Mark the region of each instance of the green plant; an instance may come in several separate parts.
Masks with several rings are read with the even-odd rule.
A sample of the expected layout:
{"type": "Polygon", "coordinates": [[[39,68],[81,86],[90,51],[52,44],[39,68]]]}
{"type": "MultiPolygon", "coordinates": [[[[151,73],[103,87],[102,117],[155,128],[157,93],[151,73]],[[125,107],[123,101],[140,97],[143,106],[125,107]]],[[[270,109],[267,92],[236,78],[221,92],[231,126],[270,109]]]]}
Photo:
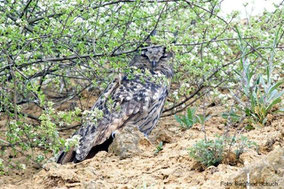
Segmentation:
{"type": "Polygon", "coordinates": [[[211,117],[209,116],[204,116],[200,114],[196,114],[196,108],[190,108],[190,106],[185,114],[186,115],[179,115],[181,116],[176,115],[174,116],[177,122],[179,122],[181,127],[184,129],[190,129],[193,125],[197,123],[204,124],[206,120],[207,120],[211,117]]]}
{"type": "Polygon", "coordinates": [[[58,126],[67,126],[74,122],[78,122],[82,119],[78,116],[81,114],[81,110],[77,108],[73,111],[68,111],[64,112],[56,111],[54,107],[52,102],[47,102],[44,110],[39,117],[39,124],[31,124],[27,123],[26,118],[21,115],[18,116],[18,120],[9,120],[9,128],[3,137],[5,139],[0,139],[0,144],[2,147],[0,150],[1,155],[3,155],[3,162],[0,158],[0,174],[7,172],[8,172],[9,168],[24,169],[26,165],[18,161],[12,158],[21,156],[26,157],[27,162],[32,162],[40,166],[51,156],[57,154],[59,150],[63,149],[68,149],[77,144],[79,139],[76,135],[73,138],[65,140],[63,137],[59,137],[58,126]]]}
{"type": "MultiPolygon", "coordinates": [[[[57,130],[57,125],[61,126],[64,124],[70,125],[73,121],[80,121],[80,118],[77,116],[82,112],[77,107],[75,111],[65,112],[57,112],[53,107],[53,103],[48,101],[47,106],[48,108],[43,112],[39,118],[41,120],[41,124],[37,127],[37,135],[33,136],[35,137],[34,141],[38,141],[37,145],[40,145],[45,150],[44,153],[51,152],[55,155],[59,152],[60,149],[64,147],[69,149],[71,147],[76,145],[79,139],[75,137],[71,139],[64,140],[64,139],[59,137],[59,134],[57,130]]],[[[46,159],[47,158],[41,155],[38,159],[42,161],[46,159]]]]}
{"type": "Polygon", "coordinates": [[[189,151],[189,155],[198,162],[207,167],[211,166],[212,165],[216,166],[221,162],[223,158],[224,145],[224,141],[222,138],[218,138],[214,140],[201,140],[195,144],[194,145],[194,146],[188,149],[189,151]]]}
{"type": "MultiPolygon", "coordinates": [[[[272,108],[277,104],[281,103],[281,97],[284,93],[284,90],[281,90],[280,87],[284,82],[283,80],[279,81],[273,81],[271,75],[273,71],[273,64],[274,50],[279,41],[279,34],[281,27],[276,32],[274,41],[271,50],[270,59],[266,69],[265,78],[262,74],[258,74],[256,70],[251,69],[251,65],[250,61],[246,57],[247,52],[247,48],[238,29],[237,30],[240,42],[240,48],[242,53],[241,62],[241,72],[236,71],[238,78],[241,83],[242,87],[241,87],[243,96],[239,97],[237,95],[233,95],[240,105],[240,109],[244,112],[246,116],[251,118],[255,121],[265,126],[267,119],[267,114],[272,113],[272,108]]],[[[284,111],[280,107],[280,111],[284,111]]]]}
{"type": "Polygon", "coordinates": [[[230,122],[235,122],[240,121],[240,117],[241,118],[235,111],[231,109],[229,112],[226,112],[222,113],[222,117],[227,120],[230,120],[230,122]]]}
{"type": "Polygon", "coordinates": [[[237,159],[239,159],[240,155],[245,152],[248,148],[253,148],[253,147],[257,149],[257,144],[254,142],[250,141],[247,137],[243,136],[237,137],[232,137],[220,136],[212,140],[201,140],[192,146],[194,147],[189,148],[189,155],[198,162],[202,164],[203,166],[208,167],[212,165],[216,166],[221,163],[226,155],[232,152],[235,154],[237,159]]]}
{"type": "MultiPolygon", "coordinates": [[[[229,130],[229,126],[235,125],[236,126],[244,121],[245,115],[240,115],[240,112],[236,111],[236,109],[235,108],[231,108],[230,111],[222,113],[222,116],[225,120],[226,118],[225,127],[226,125],[225,130],[225,134],[227,134],[229,130]]],[[[255,129],[252,125],[251,123],[246,123],[244,127],[247,130],[253,130],[255,129]]]]}
{"type": "Polygon", "coordinates": [[[190,129],[194,124],[198,122],[198,120],[195,114],[196,110],[195,108],[190,108],[190,106],[187,110],[186,114],[184,115],[179,116],[177,115],[174,116],[176,120],[177,121],[179,122],[181,127],[185,129],[190,129]]]}
{"type": "Polygon", "coordinates": [[[156,155],[161,151],[163,150],[163,142],[161,141],[158,146],[157,146],[155,151],[154,154],[156,155]]]}
{"type": "Polygon", "coordinates": [[[3,159],[0,158],[0,175],[4,175],[5,172],[4,169],[3,159]]]}
{"type": "Polygon", "coordinates": [[[279,90],[279,86],[283,84],[284,82],[284,81],[279,81],[275,83],[271,83],[271,85],[267,80],[266,82],[260,74],[255,89],[250,95],[251,106],[245,109],[246,115],[254,117],[254,119],[261,123],[263,126],[266,122],[268,113],[274,113],[271,111],[273,107],[281,102],[281,97],[284,93],[284,90],[280,91],[279,90]]]}
{"type": "Polygon", "coordinates": [[[236,155],[237,159],[239,158],[241,154],[242,154],[249,148],[255,148],[257,151],[258,147],[257,144],[255,142],[251,141],[246,137],[245,136],[241,136],[238,138],[233,137],[232,139],[231,139],[233,147],[234,152],[236,155]]]}

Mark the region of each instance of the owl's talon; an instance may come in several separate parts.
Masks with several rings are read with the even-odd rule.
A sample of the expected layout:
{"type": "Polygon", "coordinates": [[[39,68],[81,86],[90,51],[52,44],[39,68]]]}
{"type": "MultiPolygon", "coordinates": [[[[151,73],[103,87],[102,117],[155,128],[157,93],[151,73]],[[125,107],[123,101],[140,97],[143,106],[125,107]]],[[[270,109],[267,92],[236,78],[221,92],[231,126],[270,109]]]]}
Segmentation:
{"type": "Polygon", "coordinates": [[[112,132],[111,136],[114,140],[116,133],[117,135],[117,131],[113,131],[115,132],[112,132]]]}
{"type": "Polygon", "coordinates": [[[144,133],[144,137],[147,139],[149,139],[147,134],[144,133]]]}

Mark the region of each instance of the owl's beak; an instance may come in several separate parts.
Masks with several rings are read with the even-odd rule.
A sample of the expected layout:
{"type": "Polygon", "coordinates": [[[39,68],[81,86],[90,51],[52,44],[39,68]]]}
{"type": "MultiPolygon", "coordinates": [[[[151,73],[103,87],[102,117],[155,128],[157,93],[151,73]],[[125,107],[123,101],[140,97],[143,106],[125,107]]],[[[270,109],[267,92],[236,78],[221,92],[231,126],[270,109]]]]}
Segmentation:
{"type": "Polygon", "coordinates": [[[153,61],[151,62],[152,66],[152,70],[153,69],[155,68],[157,63],[155,62],[157,61],[153,61]]]}

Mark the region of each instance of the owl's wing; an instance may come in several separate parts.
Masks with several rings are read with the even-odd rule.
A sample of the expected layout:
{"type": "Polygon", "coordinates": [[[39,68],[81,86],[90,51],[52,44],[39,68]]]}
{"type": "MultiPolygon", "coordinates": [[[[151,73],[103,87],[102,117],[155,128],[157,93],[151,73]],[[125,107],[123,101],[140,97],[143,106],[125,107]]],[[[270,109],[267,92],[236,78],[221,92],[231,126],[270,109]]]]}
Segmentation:
{"type": "Polygon", "coordinates": [[[121,128],[131,120],[134,119],[136,120],[147,119],[148,114],[147,112],[151,109],[149,104],[157,104],[153,101],[159,100],[159,95],[156,95],[162,93],[163,88],[159,86],[149,82],[141,82],[137,79],[133,80],[115,81],[111,84],[109,86],[95,104],[92,109],[98,109],[103,111],[103,117],[95,123],[91,121],[86,122],[75,134],[80,136],[79,146],[70,150],[69,152],[63,152],[59,157],[57,162],[63,164],[67,162],[79,162],[85,159],[93,147],[94,147],[103,143],[110,138],[112,133],[117,130],[121,128]],[[138,117],[142,116],[142,118],[138,117]]]}

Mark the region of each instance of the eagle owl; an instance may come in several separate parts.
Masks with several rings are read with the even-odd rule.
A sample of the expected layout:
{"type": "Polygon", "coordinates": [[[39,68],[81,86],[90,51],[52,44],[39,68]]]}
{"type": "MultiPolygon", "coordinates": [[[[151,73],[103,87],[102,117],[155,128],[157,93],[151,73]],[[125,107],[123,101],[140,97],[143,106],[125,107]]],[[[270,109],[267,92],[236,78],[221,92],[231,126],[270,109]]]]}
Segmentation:
{"type": "Polygon", "coordinates": [[[131,71],[121,77],[117,78],[111,83],[109,85],[93,106],[91,110],[92,111],[100,112],[101,116],[96,119],[87,119],[79,130],[73,134],[80,137],[79,144],[66,152],[64,151],[60,152],[57,159],[57,163],[63,164],[67,162],[79,162],[92,157],[100,150],[107,150],[107,147],[111,144],[114,132],[117,132],[126,126],[137,127],[147,137],[154,127],[155,127],[162,112],[165,101],[169,91],[169,87],[173,72],[171,64],[169,60],[172,58],[172,53],[166,52],[166,48],[162,46],[150,46],[142,48],[141,54],[134,57],[130,64],[131,71]]]}

